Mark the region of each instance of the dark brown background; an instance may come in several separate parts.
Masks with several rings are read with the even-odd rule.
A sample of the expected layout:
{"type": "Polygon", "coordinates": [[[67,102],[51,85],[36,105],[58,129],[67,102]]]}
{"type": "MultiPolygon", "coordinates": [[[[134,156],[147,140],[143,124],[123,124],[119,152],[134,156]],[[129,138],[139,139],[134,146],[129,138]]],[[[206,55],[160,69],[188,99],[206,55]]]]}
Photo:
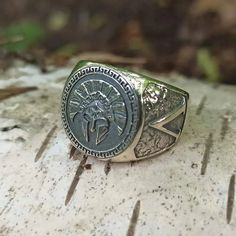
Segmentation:
{"type": "Polygon", "coordinates": [[[104,0],[100,1],[90,0],[83,1],[67,0],[36,1],[30,0],[5,0],[0,2],[0,23],[1,29],[0,37],[1,65],[4,69],[9,65],[14,57],[20,57],[33,62],[38,62],[51,55],[63,55],[67,58],[85,51],[106,51],[126,56],[143,57],[148,60],[144,68],[159,72],[167,72],[176,71],[191,77],[195,76],[215,82],[236,83],[236,0],[118,0],[104,0]],[[17,42],[17,37],[10,38],[5,33],[6,29],[12,25],[18,27],[23,22],[33,22],[38,24],[44,32],[43,36],[22,50],[9,50],[9,46],[17,42]]]}

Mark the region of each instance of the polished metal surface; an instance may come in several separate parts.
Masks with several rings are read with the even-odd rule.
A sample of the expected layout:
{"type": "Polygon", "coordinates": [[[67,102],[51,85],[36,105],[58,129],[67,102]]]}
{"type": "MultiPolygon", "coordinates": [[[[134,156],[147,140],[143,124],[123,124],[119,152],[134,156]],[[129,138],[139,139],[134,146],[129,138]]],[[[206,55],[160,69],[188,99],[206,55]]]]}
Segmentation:
{"type": "Polygon", "coordinates": [[[110,159],[113,161],[132,161],[155,156],[168,149],[176,142],[182,131],[187,109],[188,94],[184,91],[159,81],[149,78],[149,77],[111,66],[87,61],[80,61],[74,69],[66,82],[62,97],[62,119],[65,130],[69,138],[74,146],[85,153],[104,160],[110,159]]]}

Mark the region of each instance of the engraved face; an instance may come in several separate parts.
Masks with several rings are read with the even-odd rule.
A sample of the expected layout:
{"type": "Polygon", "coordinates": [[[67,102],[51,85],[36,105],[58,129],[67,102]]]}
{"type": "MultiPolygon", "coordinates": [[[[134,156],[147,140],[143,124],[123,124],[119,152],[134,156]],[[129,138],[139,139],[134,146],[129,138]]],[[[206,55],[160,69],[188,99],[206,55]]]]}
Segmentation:
{"type": "Polygon", "coordinates": [[[119,137],[123,132],[125,125],[127,121],[127,112],[124,100],[117,89],[113,86],[106,82],[102,80],[95,80],[89,80],[78,84],[75,88],[74,93],[70,96],[69,101],[69,111],[70,117],[72,122],[80,122],[82,126],[82,134],[85,138],[87,142],[91,142],[98,145],[105,140],[109,132],[109,128],[114,124],[116,126],[119,137]],[[92,138],[95,137],[95,140],[92,138]]]}
{"type": "Polygon", "coordinates": [[[97,66],[99,67],[90,67],[82,69],[70,78],[64,90],[62,106],[62,116],[65,128],[68,135],[77,148],[78,148],[89,154],[103,158],[110,157],[117,155],[126,149],[133,140],[137,131],[139,124],[139,102],[134,90],[128,82],[118,74],[113,71],[97,66]]]}

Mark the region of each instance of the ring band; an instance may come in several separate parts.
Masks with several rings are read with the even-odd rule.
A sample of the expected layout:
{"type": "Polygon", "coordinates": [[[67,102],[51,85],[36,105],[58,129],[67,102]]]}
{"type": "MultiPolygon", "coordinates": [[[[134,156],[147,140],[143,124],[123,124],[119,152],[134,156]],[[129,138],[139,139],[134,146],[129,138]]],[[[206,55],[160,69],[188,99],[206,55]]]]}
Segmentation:
{"type": "Polygon", "coordinates": [[[67,135],[75,147],[85,153],[96,157],[103,160],[122,161],[134,161],[155,156],[172,147],[178,139],[183,129],[187,109],[188,93],[180,89],[152,78],[123,69],[107,65],[86,61],[80,61],[75,67],[67,80],[63,91],[61,108],[63,125],[67,135]]]}

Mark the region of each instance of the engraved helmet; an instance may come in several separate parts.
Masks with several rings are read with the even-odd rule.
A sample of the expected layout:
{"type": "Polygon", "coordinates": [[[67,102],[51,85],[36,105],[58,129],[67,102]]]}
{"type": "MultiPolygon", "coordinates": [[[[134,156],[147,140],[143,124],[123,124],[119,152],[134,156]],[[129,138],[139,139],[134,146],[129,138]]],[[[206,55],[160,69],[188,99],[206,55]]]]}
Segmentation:
{"type": "Polygon", "coordinates": [[[82,125],[83,133],[87,142],[91,141],[90,140],[90,133],[97,132],[96,137],[96,146],[100,143],[105,139],[109,132],[112,123],[114,123],[117,129],[118,135],[120,135],[124,132],[127,117],[126,116],[126,111],[125,104],[122,97],[117,89],[104,81],[94,80],[86,81],[74,90],[74,95],[70,101],[71,109],[71,118],[73,122],[75,122],[75,118],[78,114],[82,115],[82,125]]]}

